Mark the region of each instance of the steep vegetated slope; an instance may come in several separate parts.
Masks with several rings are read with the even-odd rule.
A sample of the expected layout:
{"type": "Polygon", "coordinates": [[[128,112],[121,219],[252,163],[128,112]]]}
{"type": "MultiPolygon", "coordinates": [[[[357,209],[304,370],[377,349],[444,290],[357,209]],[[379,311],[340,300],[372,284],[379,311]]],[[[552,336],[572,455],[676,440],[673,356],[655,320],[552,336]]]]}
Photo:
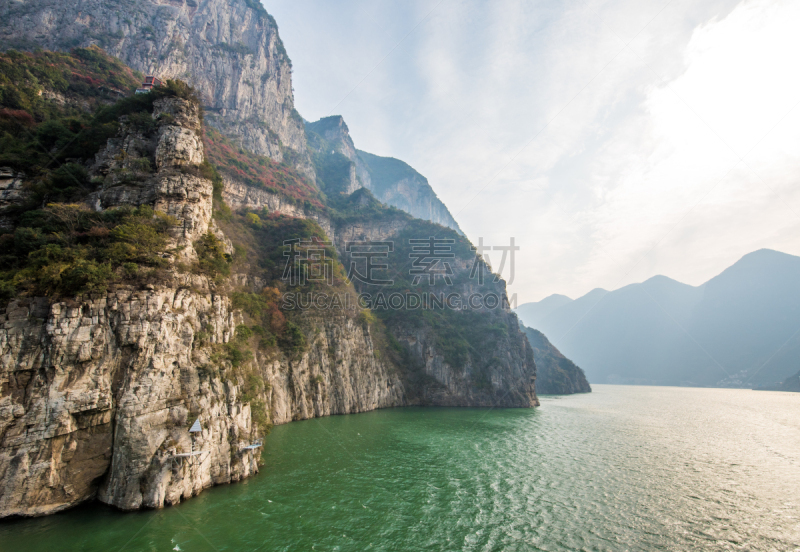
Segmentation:
{"type": "Polygon", "coordinates": [[[495,282],[486,264],[476,257],[468,240],[453,230],[430,222],[416,219],[397,209],[383,207],[368,191],[362,188],[337,205],[334,213],[337,221],[336,240],[347,264],[359,272],[352,277],[356,290],[362,295],[380,324],[388,330],[380,339],[384,353],[404,369],[410,399],[421,404],[525,407],[538,404],[535,394],[535,365],[531,348],[518,326],[517,316],[510,312],[504,281],[495,282]],[[387,253],[382,261],[387,267],[367,277],[366,260],[361,257],[366,251],[387,253]],[[389,245],[368,246],[354,245],[347,252],[347,244],[361,244],[387,241],[389,245]],[[482,284],[473,270],[476,266],[487,274],[482,284]],[[429,266],[423,269],[433,258],[440,259],[429,266]],[[441,256],[428,254],[437,250],[441,256]]]}
{"type": "Polygon", "coordinates": [[[2,191],[0,289],[0,516],[46,514],[95,498],[125,510],[174,504],[212,485],[236,480],[258,471],[259,450],[247,447],[268,432],[270,425],[319,416],[410,404],[530,406],[536,405],[533,353],[504,302],[504,283],[478,284],[468,276],[475,259],[468,242],[455,232],[378,203],[367,190],[327,198],[299,165],[251,152],[204,124],[202,91],[175,80],[148,94],[131,96],[137,75],[95,49],[64,54],[7,52],[18,75],[0,81],[2,103],[0,169],[2,191]],[[495,302],[467,308],[388,310],[377,297],[382,290],[387,298],[394,292],[494,296],[495,302]],[[409,239],[449,239],[450,286],[437,277],[427,289],[410,280],[408,264],[431,268],[430,257],[415,258],[409,239]],[[358,280],[350,270],[366,260],[348,245],[369,240],[393,243],[383,276],[394,281],[375,288],[358,280]],[[81,89],[78,69],[85,64],[94,71],[89,88],[81,89]],[[323,278],[307,278],[316,274],[313,259],[320,260],[323,278]],[[198,418],[202,429],[191,436],[187,429],[198,418]],[[40,65],[53,69],[48,77],[37,72],[40,65]],[[339,302],[318,301],[323,295],[339,302]]]}
{"type": "Polygon", "coordinates": [[[533,350],[537,368],[537,377],[536,386],[538,394],[570,394],[591,392],[591,388],[582,369],[577,366],[563,355],[557,348],[552,345],[545,335],[534,329],[522,326],[523,330],[533,350]]]}
{"type": "MultiPolygon", "coordinates": [[[[117,131],[111,110],[105,110],[102,116],[93,119],[92,113],[99,107],[112,104],[126,95],[142,78],[118,61],[110,58],[97,48],[76,49],[71,55],[51,52],[24,53],[11,51],[0,55],[0,156],[0,165],[6,167],[3,194],[0,203],[18,194],[20,182],[12,182],[13,172],[38,172],[43,168],[65,163],[69,159],[88,159],[117,131]]],[[[54,186],[63,197],[63,186],[71,187],[76,184],[62,179],[61,186],[54,186]]]]}
{"type": "Polygon", "coordinates": [[[211,127],[205,127],[204,137],[207,159],[224,175],[250,188],[260,189],[272,194],[279,194],[295,204],[307,209],[322,209],[323,205],[318,188],[310,180],[287,163],[278,163],[266,157],[249,152],[211,127]]]}

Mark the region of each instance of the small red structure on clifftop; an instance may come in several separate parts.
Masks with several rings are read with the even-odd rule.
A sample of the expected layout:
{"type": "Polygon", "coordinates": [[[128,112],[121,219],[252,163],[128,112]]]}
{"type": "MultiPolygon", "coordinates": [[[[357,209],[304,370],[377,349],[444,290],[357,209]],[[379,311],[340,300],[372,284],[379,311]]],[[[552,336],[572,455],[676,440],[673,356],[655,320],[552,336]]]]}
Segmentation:
{"type": "Polygon", "coordinates": [[[136,94],[148,93],[155,87],[163,86],[163,82],[155,76],[146,76],[142,85],[142,87],[136,90],[136,94]]]}

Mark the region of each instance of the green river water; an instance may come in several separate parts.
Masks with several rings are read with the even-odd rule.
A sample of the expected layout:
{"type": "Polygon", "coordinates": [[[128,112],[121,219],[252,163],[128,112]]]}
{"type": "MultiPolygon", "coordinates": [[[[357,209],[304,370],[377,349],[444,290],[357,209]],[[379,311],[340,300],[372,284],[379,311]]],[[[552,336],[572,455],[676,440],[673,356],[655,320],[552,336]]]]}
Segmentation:
{"type": "Polygon", "coordinates": [[[0,522],[0,551],[182,551],[307,550],[330,551],[394,550],[401,551],[444,550],[800,550],[800,394],[735,390],[612,386],[596,385],[593,394],[542,398],[542,407],[530,410],[407,408],[297,422],[275,428],[266,441],[261,473],[245,482],[210,489],[180,505],[158,511],[122,513],[94,504],[44,518],[0,522]]]}

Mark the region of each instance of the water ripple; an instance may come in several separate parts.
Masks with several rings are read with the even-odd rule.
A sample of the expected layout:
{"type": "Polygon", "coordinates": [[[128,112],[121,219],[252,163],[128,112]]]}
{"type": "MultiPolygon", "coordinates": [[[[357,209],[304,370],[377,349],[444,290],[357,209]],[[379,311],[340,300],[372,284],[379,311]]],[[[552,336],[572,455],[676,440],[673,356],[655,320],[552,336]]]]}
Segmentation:
{"type": "Polygon", "coordinates": [[[538,410],[398,409],[300,422],[277,428],[267,441],[262,474],[243,483],[215,488],[180,506],[162,511],[124,514],[93,506],[42,519],[0,523],[0,550],[115,550],[132,538],[129,550],[171,550],[178,542],[182,550],[364,550],[567,551],[684,550],[741,551],[800,550],[800,472],[800,394],[720,390],[598,386],[593,394],[545,399],[538,410]]]}

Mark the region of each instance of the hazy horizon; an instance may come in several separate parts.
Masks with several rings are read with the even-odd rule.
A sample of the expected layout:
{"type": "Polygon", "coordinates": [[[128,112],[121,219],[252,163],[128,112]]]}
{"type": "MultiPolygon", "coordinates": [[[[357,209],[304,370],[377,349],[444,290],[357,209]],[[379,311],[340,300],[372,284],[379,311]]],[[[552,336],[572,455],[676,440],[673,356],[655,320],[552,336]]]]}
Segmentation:
{"type": "MultiPolygon", "coordinates": [[[[742,259],[740,258],[729,266],[721,269],[718,273],[714,274],[708,279],[696,284],[690,284],[677,279],[665,274],[657,274],[650,276],[644,280],[636,282],[630,282],[614,289],[609,289],[598,287],[593,288],[585,293],[574,297],[563,293],[556,292],[536,301],[519,302],[519,305],[531,303],[536,303],[553,296],[564,296],[571,300],[574,300],[584,296],[593,291],[598,290],[606,291],[610,292],[618,290],[628,286],[644,283],[655,278],[666,278],[675,282],[697,288],[703,286],[710,280],[721,274],[731,266],[742,259]]],[[[761,251],[773,251],[781,254],[790,255],[790,254],[782,251],[774,250],[768,248],[764,248],[746,254],[742,257],[761,251]]],[[[796,257],[798,255],[792,255],[796,257]]]]}
{"type": "Polygon", "coordinates": [[[278,0],[263,2],[276,19],[293,64],[297,110],[308,120],[343,114],[358,149],[403,160],[425,175],[471,240],[499,246],[513,236],[521,247],[511,291],[521,305],[557,293],[576,298],[595,288],[614,289],[661,274],[691,285],[700,285],[751,251],[767,248],[800,255],[800,187],[795,185],[800,163],[800,79],[792,68],[792,52],[800,50],[800,5],[786,1],[634,2],[591,3],[571,8],[554,2],[365,2],[356,0],[335,4],[278,0]]]}

